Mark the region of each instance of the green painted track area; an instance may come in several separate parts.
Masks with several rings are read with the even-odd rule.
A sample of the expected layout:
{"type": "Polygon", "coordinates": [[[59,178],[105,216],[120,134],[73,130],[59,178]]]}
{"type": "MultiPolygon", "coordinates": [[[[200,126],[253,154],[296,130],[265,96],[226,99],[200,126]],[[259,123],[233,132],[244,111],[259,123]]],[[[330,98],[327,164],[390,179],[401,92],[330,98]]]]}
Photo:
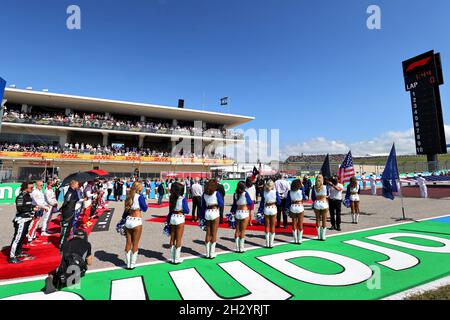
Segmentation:
{"type": "MultiPolygon", "coordinates": [[[[186,259],[181,265],[174,266],[168,263],[158,263],[141,266],[132,271],[118,269],[88,273],[82,280],[79,288],[65,289],[65,298],[76,298],[100,300],[131,298],[130,299],[170,300],[189,299],[284,299],[380,299],[435,280],[450,276],[450,223],[434,220],[425,220],[329,237],[326,242],[314,240],[306,241],[301,245],[281,244],[272,249],[259,248],[250,250],[243,254],[231,253],[220,254],[214,261],[201,258],[186,259]],[[389,234],[392,240],[367,238],[389,234]],[[349,244],[348,241],[355,243],[372,245],[371,249],[349,244]],[[378,252],[372,248],[390,249],[389,254],[378,252]],[[339,259],[344,259],[346,263],[338,263],[339,259]],[[336,261],[333,257],[339,257],[336,261]]],[[[43,279],[12,284],[0,284],[0,299],[34,293],[21,298],[36,299],[44,298],[38,293],[44,286],[43,279]]]]}

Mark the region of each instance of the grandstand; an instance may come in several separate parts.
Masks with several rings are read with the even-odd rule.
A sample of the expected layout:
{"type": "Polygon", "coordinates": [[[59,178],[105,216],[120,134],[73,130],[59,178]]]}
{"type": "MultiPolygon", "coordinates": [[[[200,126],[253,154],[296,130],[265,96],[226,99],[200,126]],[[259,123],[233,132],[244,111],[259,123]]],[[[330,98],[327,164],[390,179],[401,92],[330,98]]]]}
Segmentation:
{"type": "MultiPolygon", "coordinates": [[[[290,155],[284,162],[278,163],[273,163],[270,165],[280,167],[280,171],[289,172],[297,172],[297,174],[309,174],[313,175],[318,173],[325,159],[326,155],[302,155],[290,155]]],[[[387,160],[387,155],[385,156],[354,156],[353,160],[355,168],[357,174],[368,173],[374,172],[380,175],[384,169],[385,164],[387,160]]],[[[399,171],[403,173],[416,172],[428,172],[428,164],[426,156],[410,155],[397,155],[397,159],[399,171]]],[[[450,154],[439,155],[438,161],[435,165],[437,171],[442,170],[446,171],[450,169],[450,154]]],[[[336,172],[338,167],[342,162],[345,156],[344,154],[335,154],[330,156],[329,154],[332,171],[336,172]]]]}
{"type": "Polygon", "coordinates": [[[0,159],[3,178],[10,178],[16,180],[35,179],[46,173],[63,177],[72,172],[101,168],[117,176],[128,177],[137,169],[143,178],[159,178],[162,172],[209,173],[211,166],[231,165],[233,161],[220,154],[202,152],[207,146],[210,151],[213,144],[243,143],[243,136],[232,129],[254,119],[253,117],[149,104],[59,94],[11,88],[6,88],[5,93],[6,102],[3,114],[0,138],[0,159]],[[183,140],[183,148],[175,147],[183,140]]]}

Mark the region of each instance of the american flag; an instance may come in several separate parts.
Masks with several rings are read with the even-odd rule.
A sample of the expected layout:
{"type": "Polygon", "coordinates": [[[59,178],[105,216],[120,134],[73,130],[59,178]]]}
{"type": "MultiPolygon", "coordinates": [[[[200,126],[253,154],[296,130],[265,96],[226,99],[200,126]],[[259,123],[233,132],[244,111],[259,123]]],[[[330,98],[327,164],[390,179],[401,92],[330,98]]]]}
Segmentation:
{"type": "Polygon", "coordinates": [[[340,179],[341,183],[345,183],[349,181],[351,177],[352,177],[356,174],[355,173],[351,151],[349,151],[343,162],[339,168],[338,174],[340,179]]]}

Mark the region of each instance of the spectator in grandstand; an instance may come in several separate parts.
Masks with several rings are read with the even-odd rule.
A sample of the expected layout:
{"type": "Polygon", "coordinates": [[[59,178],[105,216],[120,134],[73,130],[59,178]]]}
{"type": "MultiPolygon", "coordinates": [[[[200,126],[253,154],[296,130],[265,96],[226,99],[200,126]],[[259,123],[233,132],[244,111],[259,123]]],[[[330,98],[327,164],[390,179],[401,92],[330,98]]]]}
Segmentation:
{"type": "Polygon", "coordinates": [[[144,196],[142,195],[143,185],[139,182],[134,182],[131,187],[127,195],[125,202],[125,208],[126,220],[125,224],[126,234],[126,240],[125,253],[127,269],[131,270],[134,269],[137,261],[139,245],[142,233],[142,212],[146,212],[148,210],[148,206],[144,196]]]}
{"type": "Polygon", "coordinates": [[[203,193],[203,188],[200,184],[198,178],[196,178],[194,183],[191,187],[192,197],[192,220],[196,222],[200,214],[201,204],[201,200],[203,193]]]}
{"type": "Polygon", "coordinates": [[[360,204],[360,199],[359,195],[361,190],[360,186],[355,176],[354,176],[350,178],[350,182],[347,188],[346,194],[349,195],[349,198],[351,202],[350,206],[351,206],[352,223],[354,224],[358,224],[359,220],[360,210],[359,208],[360,204]]]}
{"type": "Polygon", "coordinates": [[[427,189],[426,180],[422,175],[423,174],[418,174],[418,175],[417,179],[416,179],[419,186],[420,194],[421,198],[428,198],[428,193],[427,189]]]}
{"type": "Polygon", "coordinates": [[[182,237],[183,237],[185,221],[185,215],[189,214],[189,208],[187,199],[184,196],[184,186],[178,182],[174,182],[171,186],[169,202],[169,213],[166,222],[170,229],[170,239],[169,243],[170,247],[170,262],[174,264],[182,263],[181,256],[182,237]]]}
{"type": "MultiPolygon", "coordinates": [[[[250,197],[254,204],[255,202],[256,204],[256,188],[254,185],[252,177],[247,177],[246,180],[246,190],[250,197]]],[[[253,216],[253,210],[250,210],[249,223],[248,225],[250,226],[254,225],[252,224],[253,216]]]]}
{"type": "Polygon", "coordinates": [[[292,220],[292,227],[293,231],[294,243],[298,244],[302,244],[303,232],[304,210],[303,202],[306,198],[306,195],[301,180],[297,179],[291,183],[291,188],[288,192],[286,199],[286,209],[289,213],[292,220]]]}
{"type": "Polygon", "coordinates": [[[16,203],[16,215],[13,221],[14,228],[15,232],[12,240],[10,252],[8,262],[10,263],[17,264],[22,262],[21,258],[31,258],[30,254],[23,253],[22,250],[23,243],[26,237],[28,230],[35,213],[39,208],[33,205],[33,201],[31,197],[31,193],[33,189],[33,182],[25,182],[21,185],[19,194],[16,198],[15,205],[16,203]]]}
{"type": "Polygon", "coordinates": [[[283,224],[284,228],[287,228],[288,223],[287,219],[286,208],[285,210],[286,204],[286,200],[287,194],[290,189],[290,185],[288,181],[286,180],[284,175],[278,175],[277,179],[275,182],[275,188],[279,195],[281,199],[281,203],[278,207],[277,218],[277,223],[276,228],[280,228],[281,218],[282,215],[283,219],[283,224]]]}
{"type": "Polygon", "coordinates": [[[30,244],[36,239],[37,235],[37,229],[39,224],[44,216],[48,216],[53,208],[46,202],[43,190],[43,180],[39,180],[35,182],[35,187],[31,194],[32,202],[33,200],[33,205],[39,208],[35,213],[35,215],[29,229],[27,237],[30,244]]]}
{"type": "Polygon", "coordinates": [[[241,181],[237,184],[236,192],[233,196],[233,203],[230,212],[234,217],[236,221],[235,237],[236,249],[237,252],[241,253],[245,252],[245,240],[246,230],[250,216],[250,212],[254,209],[254,204],[249,194],[246,190],[246,186],[245,182],[241,181]]]}
{"type": "Polygon", "coordinates": [[[334,176],[329,183],[330,188],[329,189],[329,204],[330,218],[331,226],[330,230],[334,230],[341,231],[340,224],[341,226],[341,214],[342,202],[343,198],[342,193],[344,186],[340,182],[338,176],[334,176]]]}
{"type": "Polygon", "coordinates": [[[265,246],[268,248],[272,248],[274,243],[275,235],[275,229],[277,209],[280,205],[281,201],[280,197],[278,193],[275,189],[275,185],[272,180],[268,180],[265,185],[264,191],[262,196],[258,211],[258,215],[260,216],[259,221],[262,219],[264,220],[265,232],[265,239],[266,241],[265,246]]]}
{"type": "MultiPolygon", "coordinates": [[[[214,137],[242,138],[242,134],[234,131],[223,128],[218,128],[208,127],[204,128],[188,127],[172,126],[167,123],[142,122],[137,119],[133,121],[116,119],[112,116],[107,116],[103,114],[86,114],[72,113],[67,115],[56,113],[51,114],[45,113],[26,113],[13,110],[4,112],[3,121],[8,122],[28,123],[44,125],[83,127],[112,130],[119,130],[156,133],[171,134],[200,135],[214,137]]],[[[82,149],[83,143],[81,145],[77,142],[73,147],[77,149],[82,149]]]]}
{"type": "MultiPolygon", "coordinates": [[[[219,177],[215,180],[217,180],[217,192],[220,193],[220,194],[224,200],[225,202],[225,198],[226,192],[224,187],[222,183],[221,185],[221,180],[219,177]]],[[[224,206],[220,207],[219,208],[219,223],[222,224],[224,223],[223,216],[224,218],[224,206]]]]}
{"type": "Polygon", "coordinates": [[[377,177],[375,173],[372,173],[369,178],[370,186],[371,190],[371,194],[372,196],[376,196],[377,194],[377,177]]]}
{"type": "Polygon", "coordinates": [[[54,189],[54,187],[55,183],[53,179],[49,179],[46,188],[44,192],[45,201],[50,208],[50,209],[45,211],[42,223],[41,231],[41,235],[44,236],[49,236],[52,235],[48,233],[48,226],[51,220],[52,216],[53,213],[57,211],[58,202],[56,196],[54,189]]]}
{"type": "Polygon", "coordinates": [[[202,225],[204,225],[206,229],[205,241],[206,251],[206,258],[214,259],[216,256],[215,250],[217,241],[217,233],[219,225],[220,215],[220,208],[224,208],[224,201],[222,195],[218,191],[218,182],[214,179],[210,179],[207,183],[203,194],[201,200],[201,208],[199,217],[202,225]]]}
{"type": "Polygon", "coordinates": [[[69,236],[74,225],[74,220],[76,212],[78,206],[80,206],[83,200],[80,196],[79,191],[79,182],[73,179],[69,184],[67,191],[64,196],[64,200],[63,204],[60,209],[61,213],[61,232],[60,243],[59,247],[61,249],[69,236]]]}
{"type": "Polygon", "coordinates": [[[56,270],[50,274],[45,283],[44,293],[47,294],[53,293],[66,287],[76,285],[85,274],[89,266],[92,265],[92,246],[88,241],[86,232],[80,229],[75,231],[73,239],[65,243],[61,249],[61,259],[60,264],[56,270]]]}
{"type": "Polygon", "coordinates": [[[327,216],[329,207],[328,200],[328,189],[324,183],[324,177],[320,174],[316,179],[315,185],[312,191],[313,208],[315,213],[316,219],[316,227],[318,235],[318,239],[324,241],[326,240],[327,220],[327,216]]]}

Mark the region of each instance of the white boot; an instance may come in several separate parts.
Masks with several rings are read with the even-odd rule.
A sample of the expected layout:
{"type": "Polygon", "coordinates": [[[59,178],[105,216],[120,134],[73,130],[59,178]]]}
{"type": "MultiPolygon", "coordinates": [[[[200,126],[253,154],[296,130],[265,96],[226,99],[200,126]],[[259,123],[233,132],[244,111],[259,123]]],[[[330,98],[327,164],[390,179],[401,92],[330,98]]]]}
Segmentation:
{"type": "Polygon", "coordinates": [[[303,232],[303,230],[299,231],[301,230],[297,230],[298,235],[297,236],[298,242],[296,243],[301,244],[302,244],[303,232]]]}
{"type": "Polygon", "coordinates": [[[180,248],[176,248],[175,257],[175,264],[179,264],[183,262],[183,260],[181,258],[181,246],[180,248]]]}
{"type": "Polygon", "coordinates": [[[294,243],[297,244],[298,242],[298,232],[297,234],[298,230],[293,230],[294,243]]]}
{"type": "Polygon", "coordinates": [[[211,243],[209,242],[207,243],[206,244],[206,258],[210,258],[211,256],[211,243]]]}
{"type": "Polygon", "coordinates": [[[241,252],[240,249],[240,239],[238,236],[236,239],[235,237],[236,251],[237,252],[241,252]]]}
{"type": "Polygon", "coordinates": [[[316,239],[321,240],[322,234],[321,228],[322,229],[321,227],[316,227],[317,232],[318,236],[318,238],[316,239]]]}
{"type": "Polygon", "coordinates": [[[126,263],[127,269],[131,269],[131,262],[132,256],[132,252],[131,250],[127,252],[126,253],[125,257],[125,261],[126,263]]]}
{"type": "Polygon", "coordinates": [[[215,241],[214,243],[211,243],[210,248],[210,258],[213,259],[216,257],[216,253],[215,251],[216,245],[215,241]]]}
{"type": "Polygon", "coordinates": [[[265,247],[268,248],[270,247],[270,233],[266,233],[265,235],[265,239],[266,243],[265,242],[265,247]]]}
{"type": "Polygon", "coordinates": [[[271,233],[270,236],[270,248],[273,248],[274,244],[275,237],[275,233],[271,233]]]}
{"type": "Polygon", "coordinates": [[[321,240],[324,241],[326,240],[326,233],[327,229],[328,228],[324,227],[322,229],[322,235],[321,240]]]}
{"type": "Polygon", "coordinates": [[[240,239],[239,248],[241,253],[245,252],[246,251],[245,248],[245,238],[241,238],[243,239],[240,239]]]}
{"type": "Polygon", "coordinates": [[[355,215],[355,223],[358,224],[359,222],[359,213],[355,215]]]}
{"type": "Polygon", "coordinates": [[[138,256],[138,252],[136,252],[132,254],[131,261],[131,269],[134,269],[135,268],[138,256]]]}
{"type": "Polygon", "coordinates": [[[170,254],[170,262],[175,264],[175,260],[176,248],[174,244],[172,247],[171,245],[170,254]]]}

